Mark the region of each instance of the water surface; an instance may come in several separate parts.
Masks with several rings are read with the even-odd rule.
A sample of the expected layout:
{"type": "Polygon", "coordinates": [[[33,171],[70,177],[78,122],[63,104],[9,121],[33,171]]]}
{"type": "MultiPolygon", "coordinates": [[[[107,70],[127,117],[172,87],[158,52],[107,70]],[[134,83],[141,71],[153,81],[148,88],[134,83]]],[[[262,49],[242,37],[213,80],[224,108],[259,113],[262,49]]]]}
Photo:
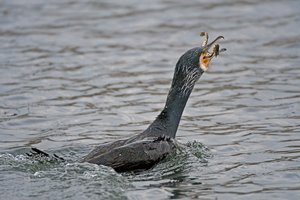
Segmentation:
{"type": "Polygon", "coordinates": [[[131,0],[121,1],[107,1],[51,0],[46,2],[35,0],[20,1],[14,0],[0,1],[0,189],[1,199],[155,199],[300,199],[300,65],[300,2],[296,0],[280,1],[243,1],[239,0],[187,1],[170,1],[166,0],[144,1],[131,0]],[[213,61],[211,68],[197,83],[184,112],[177,136],[184,149],[174,158],[169,158],[155,168],[139,174],[118,174],[108,167],[77,163],[76,160],[85,155],[97,144],[134,135],[143,131],[163,107],[177,60],[186,50],[201,44],[199,31],[208,31],[212,38],[222,34],[226,40],[221,44],[229,50],[213,61]],[[68,163],[46,163],[30,160],[24,155],[32,145],[67,158],[68,163]]]}

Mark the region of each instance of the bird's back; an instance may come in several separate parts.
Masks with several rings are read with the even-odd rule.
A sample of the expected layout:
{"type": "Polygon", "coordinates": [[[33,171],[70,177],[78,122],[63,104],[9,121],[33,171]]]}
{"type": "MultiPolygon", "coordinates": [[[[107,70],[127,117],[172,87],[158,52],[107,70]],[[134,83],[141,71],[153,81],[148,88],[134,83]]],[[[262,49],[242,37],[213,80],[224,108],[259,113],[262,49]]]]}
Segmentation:
{"type": "Polygon", "coordinates": [[[126,144],[126,140],[120,140],[115,142],[102,145],[98,147],[83,159],[83,162],[87,162],[96,164],[101,165],[109,166],[113,168],[118,172],[149,169],[150,168],[175,150],[176,145],[174,140],[167,137],[162,136],[155,138],[147,138],[126,144]]]}

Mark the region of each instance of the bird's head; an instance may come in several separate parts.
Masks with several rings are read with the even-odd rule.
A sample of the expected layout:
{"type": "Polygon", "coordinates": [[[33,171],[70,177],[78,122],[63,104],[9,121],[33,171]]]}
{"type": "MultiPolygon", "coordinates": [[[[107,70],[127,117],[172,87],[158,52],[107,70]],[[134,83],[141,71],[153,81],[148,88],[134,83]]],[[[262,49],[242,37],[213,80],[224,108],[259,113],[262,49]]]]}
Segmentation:
{"type": "Polygon", "coordinates": [[[208,33],[206,32],[202,32],[201,31],[200,36],[204,37],[204,40],[201,46],[202,47],[197,47],[189,50],[184,54],[182,55],[178,61],[176,69],[177,72],[184,76],[197,72],[200,74],[208,70],[210,64],[213,58],[216,57],[222,52],[226,51],[226,49],[224,48],[220,49],[219,41],[224,38],[223,36],[219,36],[214,40],[210,43],[208,43],[208,33]]]}
{"type": "Polygon", "coordinates": [[[218,42],[225,37],[219,36],[214,40],[210,43],[208,43],[208,34],[205,32],[203,32],[199,35],[205,38],[201,46],[202,47],[197,47],[189,50],[182,55],[177,62],[171,88],[177,88],[182,91],[185,91],[181,94],[187,94],[187,91],[191,91],[196,81],[199,79],[203,72],[207,71],[211,62],[213,58],[218,56],[220,52],[226,51],[226,49],[220,49],[218,42]]]}

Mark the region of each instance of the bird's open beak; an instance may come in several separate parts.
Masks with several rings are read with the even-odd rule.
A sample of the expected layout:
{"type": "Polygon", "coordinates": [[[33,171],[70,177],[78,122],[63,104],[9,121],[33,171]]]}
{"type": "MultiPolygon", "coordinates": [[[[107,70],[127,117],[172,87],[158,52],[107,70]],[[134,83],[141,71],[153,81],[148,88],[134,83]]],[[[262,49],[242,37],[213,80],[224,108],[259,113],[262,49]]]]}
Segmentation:
{"type": "Polygon", "coordinates": [[[219,40],[225,38],[222,36],[218,36],[215,40],[208,44],[208,33],[206,32],[202,32],[201,31],[200,36],[204,37],[204,42],[203,40],[202,47],[203,49],[200,56],[199,60],[199,64],[201,68],[203,71],[207,71],[209,67],[209,65],[213,57],[217,57],[220,53],[226,51],[226,49],[224,48],[220,49],[220,47],[218,43],[219,40]]]}

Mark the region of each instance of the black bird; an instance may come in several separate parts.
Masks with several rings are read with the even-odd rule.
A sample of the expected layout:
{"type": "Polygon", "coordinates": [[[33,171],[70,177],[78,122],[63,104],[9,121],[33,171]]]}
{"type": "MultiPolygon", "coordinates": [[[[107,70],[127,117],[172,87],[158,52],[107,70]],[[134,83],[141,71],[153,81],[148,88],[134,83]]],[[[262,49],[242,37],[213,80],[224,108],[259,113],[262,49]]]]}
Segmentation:
{"type": "MultiPolygon", "coordinates": [[[[217,37],[214,41],[208,44],[208,35],[205,31],[199,35],[204,36],[204,40],[202,46],[191,49],[182,55],[177,62],[171,87],[169,91],[164,109],[162,111],[148,128],[143,132],[129,138],[103,144],[97,147],[81,160],[81,162],[87,162],[102,165],[109,166],[113,168],[118,172],[145,170],[150,168],[170,154],[174,152],[176,148],[176,143],[175,138],[177,130],[184,108],[196,82],[200,77],[208,68],[213,57],[217,57],[219,53],[227,49],[219,49],[219,44],[216,43],[225,37],[221,36],[217,37]]],[[[43,151],[33,148],[33,154],[41,154],[44,156],[49,156],[49,154],[43,152],[43,151]]],[[[56,159],[63,159],[55,155],[56,159]]]]}

